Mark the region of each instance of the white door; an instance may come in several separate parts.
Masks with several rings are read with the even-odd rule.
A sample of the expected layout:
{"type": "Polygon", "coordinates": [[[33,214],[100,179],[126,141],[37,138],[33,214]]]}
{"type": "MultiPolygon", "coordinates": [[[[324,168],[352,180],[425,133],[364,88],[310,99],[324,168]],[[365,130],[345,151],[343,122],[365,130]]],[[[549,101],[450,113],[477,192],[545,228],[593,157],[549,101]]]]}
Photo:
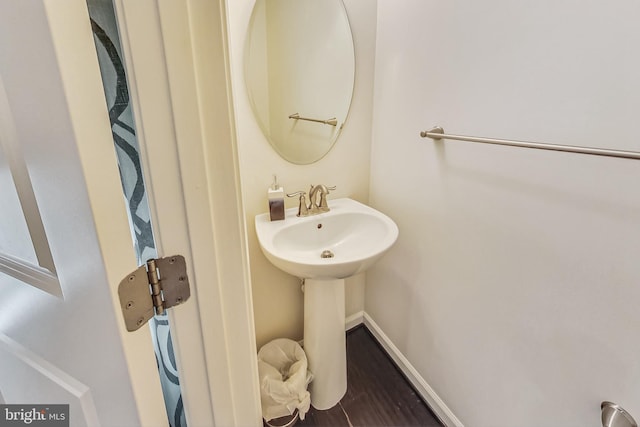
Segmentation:
{"type": "Polygon", "coordinates": [[[122,278],[137,267],[119,178],[100,76],[86,5],[81,1],[58,0],[0,0],[0,402],[23,404],[70,404],[70,425],[108,426],[167,425],[149,329],[144,327],[135,333],[127,333],[120,314],[117,287],[122,278]]]}
{"type": "MultiPolygon", "coordinates": [[[[136,267],[87,8],[84,0],[0,0],[0,142],[0,403],[70,403],[72,425],[163,425],[167,423],[148,328],[126,333],[115,290],[120,280],[136,267]]],[[[191,288],[191,301],[169,311],[172,334],[188,426],[262,425],[247,253],[229,90],[225,0],[209,1],[114,0],[127,70],[159,256],[178,254],[186,256],[191,288]]]]}

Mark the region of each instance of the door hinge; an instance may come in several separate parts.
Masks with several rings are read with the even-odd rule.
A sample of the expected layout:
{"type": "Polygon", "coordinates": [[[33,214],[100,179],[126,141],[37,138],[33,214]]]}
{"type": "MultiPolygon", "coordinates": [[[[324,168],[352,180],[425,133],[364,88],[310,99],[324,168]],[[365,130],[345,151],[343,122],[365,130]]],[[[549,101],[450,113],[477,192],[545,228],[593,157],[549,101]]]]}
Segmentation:
{"type": "Polygon", "coordinates": [[[167,257],[150,260],[128,275],[120,282],[118,290],[121,306],[127,330],[131,332],[137,330],[156,314],[163,314],[165,310],[186,301],[190,295],[190,291],[185,260],[183,256],[175,255],[167,257]]]}

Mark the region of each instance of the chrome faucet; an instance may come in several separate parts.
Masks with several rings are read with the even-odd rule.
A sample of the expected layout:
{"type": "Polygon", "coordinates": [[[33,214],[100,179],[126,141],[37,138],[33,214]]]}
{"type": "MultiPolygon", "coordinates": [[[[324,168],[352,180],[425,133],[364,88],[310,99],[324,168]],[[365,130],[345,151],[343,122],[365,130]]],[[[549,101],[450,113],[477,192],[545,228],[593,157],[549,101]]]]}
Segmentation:
{"type": "Polygon", "coordinates": [[[309,210],[312,214],[315,213],[320,213],[327,212],[330,210],[327,203],[326,197],[329,193],[330,190],[335,190],[336,187],[328,187],[324,185],[320,184],[315,186],[311,185],[309,192],[309,200],[310,198],[309,210]],[[318,202],[316,201],[318,196],[317,195],[319,192],[320,201],[318,202]]]}
{"type": "Polygon", "coordinates": [[[292,197],[299,196],[299,200],[298,217],[302,217],[314,215],[330,211],[326,197],[329,192],[336,189],[336,186],[330,187],[321,184],[319,185],[311,185],[309,192],[309,205],[306,204],[306,193],[303,191],[299,191],[287,194],[288,197],[292,197]],[[319,202],[317,201],[319,192],[319,202]]]}

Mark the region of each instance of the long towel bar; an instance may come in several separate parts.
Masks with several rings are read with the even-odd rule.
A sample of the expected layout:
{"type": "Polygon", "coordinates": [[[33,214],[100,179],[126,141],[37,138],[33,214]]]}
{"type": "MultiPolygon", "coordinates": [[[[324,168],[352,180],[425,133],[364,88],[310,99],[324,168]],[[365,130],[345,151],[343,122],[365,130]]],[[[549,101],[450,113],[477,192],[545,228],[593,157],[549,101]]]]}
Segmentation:
{"type": "Polygon", "coordinates": [[[427,137],[436,140],[444,139],[493,144],[548,150],[576,153],[603,156],[623,158],[640,160],[640,152],[616,150],[565,145],[549,144],[533,142],[519,141],[500,139],[455,135],[445,134],[443,128],[437,126],[427,131],[423,131],[419,134],[422,138],[427,137]]]}
{"type": "Polygon", "coordinates": [[[316,122],[333,126],[337,126],[337,119],[334,117],[327,120],[302,117],[298,113],[294,113],[287,117],[290,119],[302,120],[307,121],[316,122]]]}

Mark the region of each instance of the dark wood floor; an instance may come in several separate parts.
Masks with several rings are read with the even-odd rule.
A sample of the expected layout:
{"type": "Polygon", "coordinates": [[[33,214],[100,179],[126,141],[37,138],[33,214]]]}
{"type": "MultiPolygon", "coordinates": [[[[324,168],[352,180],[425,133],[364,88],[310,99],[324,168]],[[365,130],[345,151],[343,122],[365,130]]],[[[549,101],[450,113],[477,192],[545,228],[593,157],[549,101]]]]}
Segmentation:
{"type": "Polygon", "coordinates": [[[299,421],[295,426],[334,426],[338,427],[408,426],[417,426],[442,427],[442,425],[425,403],[421,399],[364,325],[347,332],[347,353],[348,387],[346,394],[337,406],[325,411],[320,411],[313,408],[306,414],[305,420],[299,421]]]}

